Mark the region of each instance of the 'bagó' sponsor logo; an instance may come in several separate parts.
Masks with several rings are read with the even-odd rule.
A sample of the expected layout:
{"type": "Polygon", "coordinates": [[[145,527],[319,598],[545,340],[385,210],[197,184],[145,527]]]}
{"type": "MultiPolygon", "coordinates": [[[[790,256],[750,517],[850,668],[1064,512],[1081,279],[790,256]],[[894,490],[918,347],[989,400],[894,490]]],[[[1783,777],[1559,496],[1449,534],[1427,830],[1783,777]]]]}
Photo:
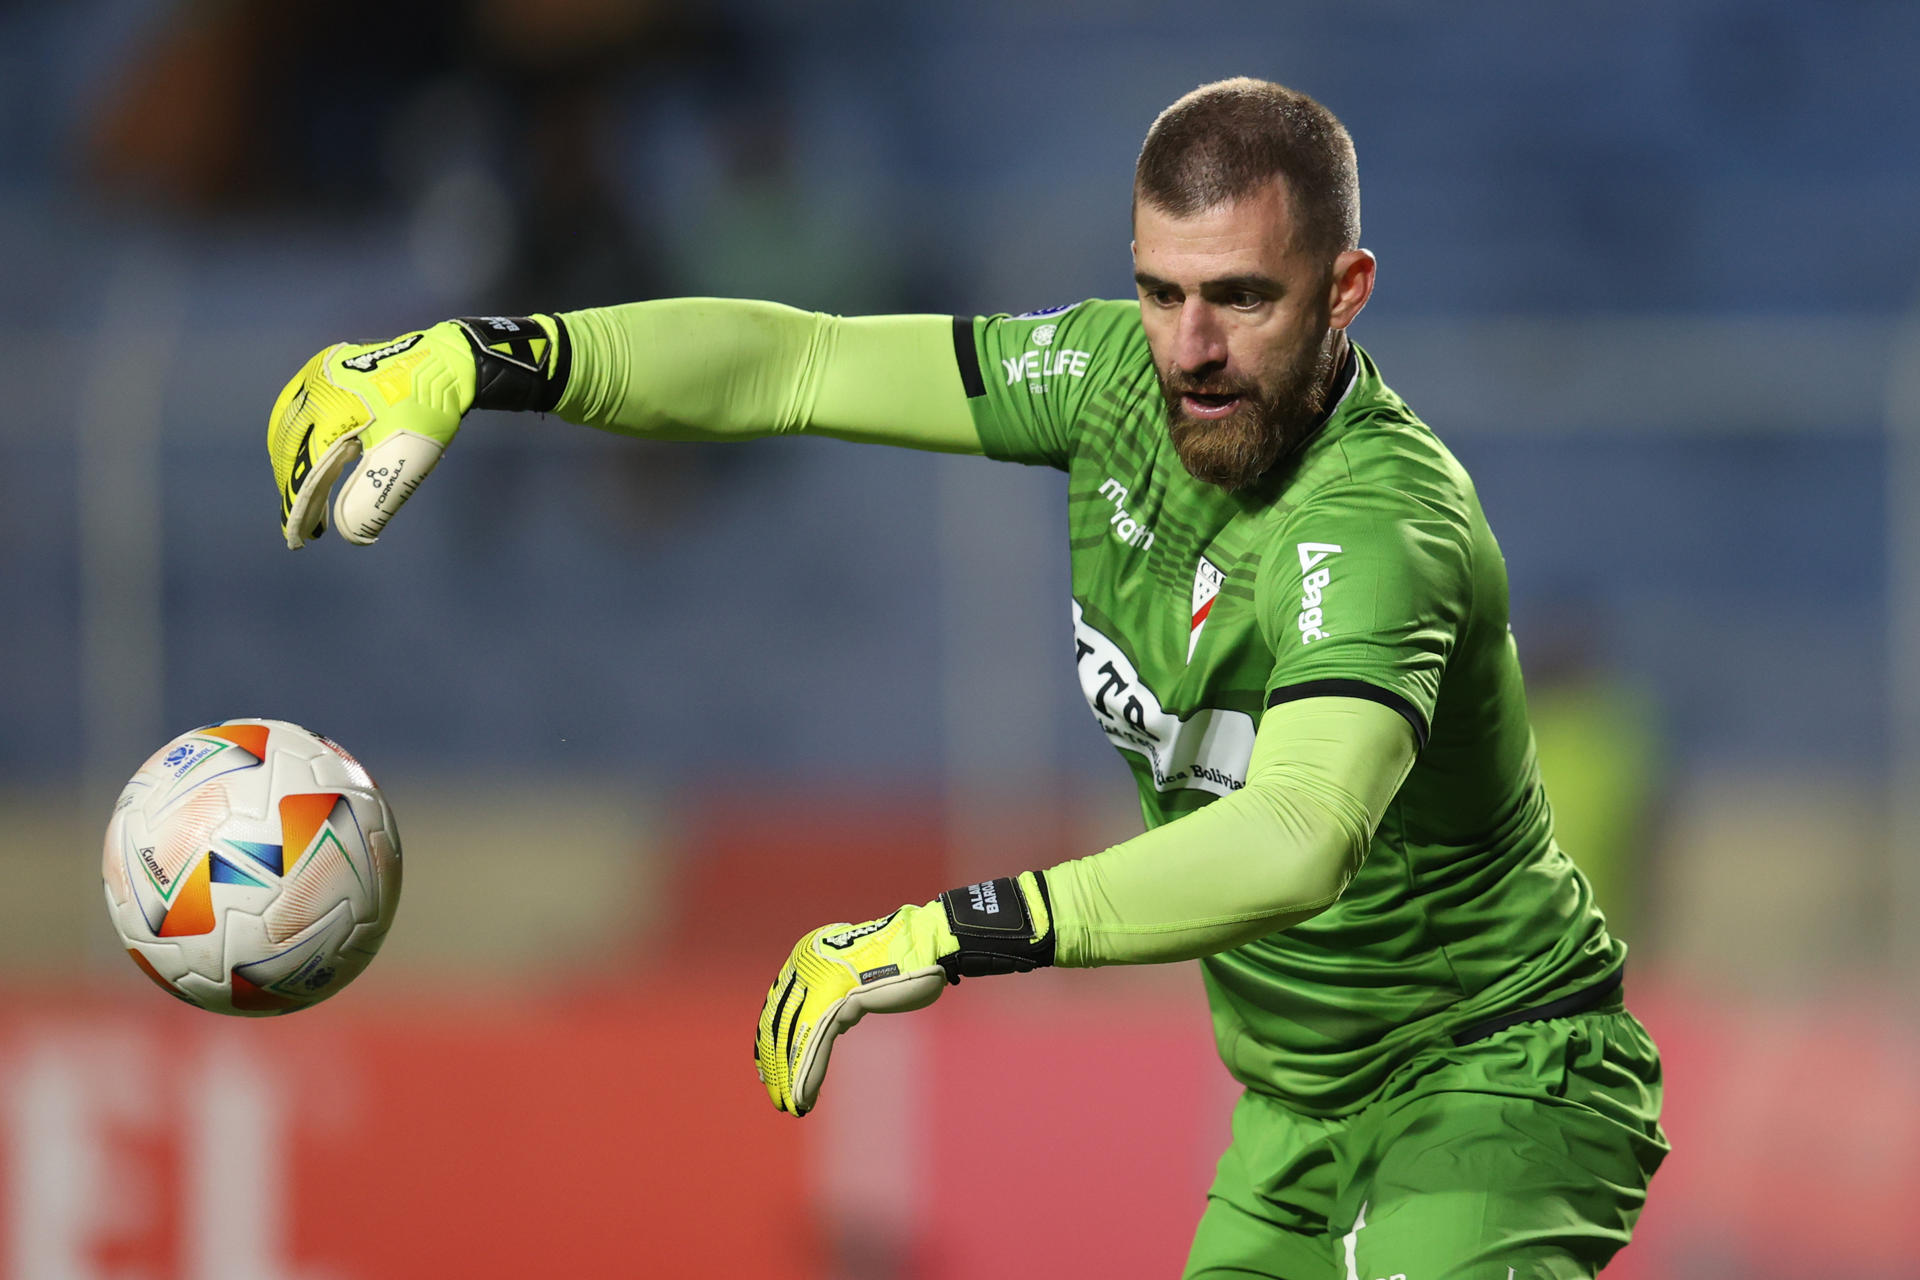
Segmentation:
{"type": "Polygon", "coordinates": [[[1330,633],[1324,629],[1325,614],[1323,604],[1325,593],[1330,584],[1331,567],[1317,567],[1331,555],[1341,553],[1343,549],[1340,545],[1304,541],[1296,546],[1304,577],[1302,581],[1303,591],[1297,622],[1303,645],[1327,638],[1330,633]]]}

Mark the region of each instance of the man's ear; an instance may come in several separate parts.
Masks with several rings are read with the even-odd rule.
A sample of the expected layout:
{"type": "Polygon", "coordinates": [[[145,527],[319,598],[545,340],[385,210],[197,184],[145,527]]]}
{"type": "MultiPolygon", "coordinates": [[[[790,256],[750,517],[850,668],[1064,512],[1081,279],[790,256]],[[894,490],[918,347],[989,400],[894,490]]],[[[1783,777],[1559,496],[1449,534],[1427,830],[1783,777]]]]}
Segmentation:
{"type": "Polygon", "coordinates": [[[1330,327],[1343,330],[1357,317],[1368,301],[1374,286],[1377,264],[1375,255],[1363,248],[1341,252],[1335,259],[1330,286],[1330,327]]]}

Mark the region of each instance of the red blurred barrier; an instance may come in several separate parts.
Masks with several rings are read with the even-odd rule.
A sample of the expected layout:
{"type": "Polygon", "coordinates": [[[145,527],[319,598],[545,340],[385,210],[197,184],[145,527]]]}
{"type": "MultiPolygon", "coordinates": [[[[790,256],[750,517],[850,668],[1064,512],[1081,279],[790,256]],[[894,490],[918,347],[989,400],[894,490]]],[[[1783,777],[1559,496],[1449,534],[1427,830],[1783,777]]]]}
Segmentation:
{"type": "MultiPolygon", "coordinates": [[[[1232,1090],[1212,1056],[1198,984],[1125,989],[1106,975],[1046,974],[1001,989],[970,983],[928,1013],[860,1029],[841,1051],[819,1113],[800,1124],[772,1113],[749,1072],[746,1040],[759,993],[738,981],[655,985],[614,995],[439,997],[419,1011],[346,998],[285,1020],[237,1023],[158,1001],[128,973],[128,999],[16,997],[0,1004],[0,1274],[20,1280],[385,1280],[389,1277],[827,1276],[852,1226],[905,1233],[891,1253],[901,1275],[937,1280],[996,1273],[1012,1257],[1030,1275],[1176,1275],[1225,1131],[1232,1090]]],[[[1920,1032],[1892,1023],[1873,999],[1739,1007],[1637,980],[1631,1001],[1664,1046],[1673,1155],[1658,1177],[1636,1242],[1608,1271],[1609,1280],[1728,1274],[1756,1280],[1835,1274],[1906,1275],[1920,1249],[1920,1095],[1911,1086],[1920,1032]]]]}
{"type": "Polygon", "coordinates": [[[1823,998],[1783,996],[1773,1001],[1715,999],[1636,980],[1629,1001],[1660,1044],[1667,1074],[1665,1124],[1675,1149],[1656,1178],[1635,1243],[1608,1278],[1647,1280],[1693,1274],[1738,1275],[1745,1280],[1796,1280],[1810,1276],[1912,1276],[1920,1269],[1920,1220],[1911,1209],[1920,1196],[1920,1096],[1914,1063],[1920,1060],[1920,1030],[1905,1016],[1906,1001],[1863,980],[1823,998]]]}
{"type": "Polygon", "coordinates": [[[904,903],[925,903],[948,886],[939,808],[920,796],[823,797],[801,791],[773,794],[762,786],[748,805],[733,795],[701,797],[681,805],[672,919],[661,949],[664,955],[682,954],[689,948],[708,950],[709,932],[720,921],[751,953],[717,958],[745,965],[765,988],[800,935],[829,921],[876,917],[904,903]]]}
{"type": "Polygon", "coordinates": [[[995,1274],[1067,1277],[1175,1277],[1180,1273],[1219,1153],[1227,1141],[1234,1087],[1213,1050],[1207,1011],[1196,976],[1188,1002],[1128,1008],[1103,999],[1073,1007],[1003,1012],[981,998],[941,1026],[935,1058],[932,1128],[937,1188],[927,1244],[925,1280],[969,1280],[995,1274]],[[1020,1259],[1015,1271],[1005,1270],[1008,1257],[1020,1259]]]}
{"type": "Polygon", "coordinates": [[[342,1003],[274,1022],[238,1023],[171,1006],[8,1007],[0,1022],[6,1212],[0,1218],[7,1275],[24,1279],[135,1275],[156,1280],[383,1280],[387,1277],[613,1277],[717,1274],[740,1274],[797,1279],[818,1275],[820,1252],[803,1202],[802,1135],[770,1114],[748,1064],[747,1026],[733,1007],[661,993],[552,1004],[447,1002],[429,1012],[401,1014],[342,1003]]]}

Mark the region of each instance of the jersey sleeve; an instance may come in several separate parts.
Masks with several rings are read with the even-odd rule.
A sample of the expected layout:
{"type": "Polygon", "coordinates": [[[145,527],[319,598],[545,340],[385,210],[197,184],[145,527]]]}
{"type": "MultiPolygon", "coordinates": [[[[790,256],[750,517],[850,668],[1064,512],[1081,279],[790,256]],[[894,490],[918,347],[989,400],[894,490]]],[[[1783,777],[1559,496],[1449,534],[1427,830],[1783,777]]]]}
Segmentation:
{"type": "Polygon", "coordinates": [[[1399,716],[1369,701],[1337,697],[1299,700],[1263,717],[1255,737],[1244,786],[1214,802],[1095,855],[1056,865],[1045,872],[1052,899],[1057,964],[1064,966],[1172,962],[1214,954],[1308,919],[1340,898],[1365,858],[1378,825],[1415,761],[1415,739],[1399,716]]]}
{"type": "Polygon", "coordinates": [[[571,375],[555,412],[565,420],[645,438],[720,441],[795,433],[958,453],[982,451],[956,368],[947,317],[908,315],[843,318],[751,300],[687,298],[654,300],[566,313],[561,317],[572,340],[571,375]]]}
{"type": "Polygon", "coordinates": [[[1099,388],[1138,359],[1145,346],[1136,301],[1092,300],[1017,316],[956,317],[955,349],[970,409],[986,455],[1000,460],[1067,469],[1073,452],[1075,419],[1099,388]]]}
{"type": "Polygon", "coordinates": [[[1464,516],[1443,504],[1380,485],[1350,484],[1330,487],[1310,496],[1283,526],[1283,542],[1266,550],[1256,588],[1256,610],[1276,657],[1264,694],[1267,707],[1318,695],[1367,698],[1395,710],[1412,725],[1418,746],[1425,746],[1444,670],[1471,612],[1473,585],[1471,533],[1464,516]]]}

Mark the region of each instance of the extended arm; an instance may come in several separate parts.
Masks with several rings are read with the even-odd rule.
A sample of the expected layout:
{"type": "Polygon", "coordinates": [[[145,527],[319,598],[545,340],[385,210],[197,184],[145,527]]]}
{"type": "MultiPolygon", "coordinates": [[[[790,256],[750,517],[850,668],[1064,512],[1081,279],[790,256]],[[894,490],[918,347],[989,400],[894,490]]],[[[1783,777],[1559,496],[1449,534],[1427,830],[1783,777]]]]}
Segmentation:
{"type": "Polygon", "coordinates": [[[803,1115],[815,1102],[834,1037],[870,1012],[902,1012],[924,1007],[960,977],[1024,971],[1050,964],[1079,967],[1186,960],[1226,950],[1307,919],[1337,900],[1361,864],[1376,829],[1415,760],[1414,732],[1401,714],[1366,699],[1327,697],[1284,703],[1268,710],[1258,728],[1245,787],[1171,823],[1099,853],[1047,869],[952,890],[923,907],[906,906],[866,925],[834,924],[804,936],[767,996],[756,1041],[759,1071],[776,1107],[803,1115]]]}
{"type": "Polygon", "coordinates": [[[1334,903],[1357,872],[1377,827],[1414,761],[1414,736],[1405,718],[1380,704],[1362,699],[1330,697],[1287,702],[1268,710],[1258,728],[1245,787],[1193,813],[1099,853],[1046,870],[1056,936],[1054,964],[1075,967],[1188,960],[1225,950],[1298,923],[1334,903]]]}
{"type": "Polygon", "coordinates": [[[436,464],[469,409],[551,410],[572,421],[629,434],[665,439],[730,440],[794,432],[958,453],[982,453],[956,358],[954,321],[942,316],[835,317],[763,302],[675,298],[545,317],[461,317],[378,344],[337,344],[316,354],[283,389],[270,415],[269,444],[287,541],[294,548],[321,531],[328,493],[341,481],[333,506],[335,524],[349,542],[370,543],[436,464]]]}
{"type": "Polygon", "coordinates": [[[699,298],[655,301],[569,313],[562,316],[572,341],[572,373],[556,412],[569,421],[651,438],[721,440],[798,433],[959,453],[981,453],[955,356],[952,318],[939,316],[836,317],[763,302],[699,298]]]}

